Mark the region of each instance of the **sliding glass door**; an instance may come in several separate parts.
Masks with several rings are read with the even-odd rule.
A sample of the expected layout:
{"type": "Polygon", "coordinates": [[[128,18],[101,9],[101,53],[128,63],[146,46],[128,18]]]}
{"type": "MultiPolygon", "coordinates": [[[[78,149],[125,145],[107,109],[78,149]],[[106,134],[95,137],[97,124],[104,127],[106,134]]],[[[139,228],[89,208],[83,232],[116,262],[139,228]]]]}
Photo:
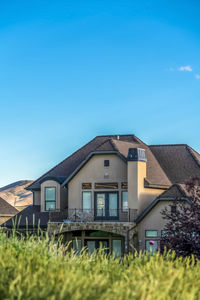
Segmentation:
{"type": "Polygon", "coordinates": [[[109,220],[117,220],[119,215],[119,209],[118,192],[95,192],[95,219],[100,220],[104,219],[109,220]]]}

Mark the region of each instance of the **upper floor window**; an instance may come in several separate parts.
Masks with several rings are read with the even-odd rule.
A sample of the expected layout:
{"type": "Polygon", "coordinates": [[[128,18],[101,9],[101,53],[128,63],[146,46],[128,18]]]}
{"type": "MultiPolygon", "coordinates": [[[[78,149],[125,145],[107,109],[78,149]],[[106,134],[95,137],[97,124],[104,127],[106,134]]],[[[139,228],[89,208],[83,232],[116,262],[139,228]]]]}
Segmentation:
{"type": "Polygon", "coordinates": [[[105,167],[109,167],[110,163],[110,161],[108,160],[104,160],[104,165],[105,167]]]}
{"type": "Polygon", "coordinates": [[[95,189],[118,189],[118,183],[95,183],[95,189]]]}
{"type": "Polygon", "coordinates": [[[82,198],[83,202],[83,210],[91,210],[92,194],[91,192],[83,192],[82,194],[83,200],[82,198]]]}
{"type": "Polygon", "coordinates": [[[56,188],[54,187],[46,187],[45,190],[45,209],[46,211],[51,210],[55,210],[56,208],[56,188]]]}
{"type": "Polygon", "coordinates": [[[123,212],[127,212],[128,210],[128,192],[126,191],[122,191],[122,210],[123,212]]]}
{"type": "Polygon", "coordinates": [[[92,183],[82,183],[82,189],[92,189],[92,183]]]}
{"type": "Polygon", "coordinates": [[[127,191],[128,187],[128,183],[126,182],[122,182],[121,184],[121,188],[124,189],[126,189],[127,191]]]}

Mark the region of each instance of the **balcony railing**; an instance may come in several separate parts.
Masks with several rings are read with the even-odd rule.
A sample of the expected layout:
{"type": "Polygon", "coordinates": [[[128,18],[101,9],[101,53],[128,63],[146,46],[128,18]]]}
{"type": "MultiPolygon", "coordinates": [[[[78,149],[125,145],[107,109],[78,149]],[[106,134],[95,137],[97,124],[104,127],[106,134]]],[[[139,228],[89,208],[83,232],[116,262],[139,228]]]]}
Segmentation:
{"type": "Polygon", "coordinates": [[[73,209],[67,209],[59,211],[49,211],[49,221],[52,222],[84,222],[105,221],[127,222],[134,222],[137,216],[137,210],[135,209],[128,209],[124,210],[120,209],[79,209],[75,208],[73,209]]]}

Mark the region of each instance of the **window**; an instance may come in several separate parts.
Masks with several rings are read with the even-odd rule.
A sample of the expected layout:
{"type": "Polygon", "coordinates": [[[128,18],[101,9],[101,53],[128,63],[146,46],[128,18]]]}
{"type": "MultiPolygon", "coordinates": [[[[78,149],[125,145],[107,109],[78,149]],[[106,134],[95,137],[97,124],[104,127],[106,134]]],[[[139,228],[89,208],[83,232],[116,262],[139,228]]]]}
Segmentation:
{"type": "Polygon", "coordinates": [[[92,194],[91,192],[83,192],[82,194],[83,206],[83,210],[91,210],[92,194]]]}
{"type": "Polygon", "coordinates": [[[79,255],[81,252],[82,247],[81,242],[81,240],[80,239],[76,239],[74,240],[73,241],[73,249],[75,252],[75,254],[79,255]]]}
{"type": "Polygon", "coordinates": [[[164,237],[166,237],[167,232],[165,230],[161,230],[161,235],[162,239],[164,237]]]}
{"type": "Polygon", "coordinates": [[[122,249],[121,240],[112,240],[112,248],[114,257],[120,257],[122,254],[122,249]]]}
{"type": "Polygon", "coordinates": [[[153,241],[154,243],[155,244],[151,245],[151,240],[146,240],[145,243],[145,248],[147,251],[156,252],[158,248],[158,241],[153,241]]]}
{"type": "Polygon", "coordinates": [[[122,191],[122,210],[123,212],[127,212],[128,210],[128,192],[126,191],[122,191]]]}
{"type": "Polygon", "coordinates": [[[82,183],[82,189],[92,189],[92,184],[90,183],[82,183]]]}
{"type": "Polygon", "coordinates": [[[171,214],[176,213],[176,205],[171,205],[171,214]]]}
{"type": "Polygon", "coordinates": [[[145,232],[145,236],[149,238],[158,237],[158,231],[156,230],[146,230],[145,232]]]}
{"type": "Polygon", "coordinates": [[[104,167],[109,167],[110,163],[110,161],[108,160],[104,160],[104,167]]]}
{"type": "Polygon", "coordinates": [[[56,188],[54,187],[46,187],[45,190],[45,210],[47,211],[51,210],[55,210],[56,208],[56,188]]]}
{"type": "Polygon", "coordinates": [[[95,189],[118,189],[118,183],[95,183],[95,189]]]}
{"type": "Polygon", "coordinates": [[[128,183],[126,182],[122,182],[121,185],[121,189],[126,189],[127,191],[128,187],[128,183]]]}

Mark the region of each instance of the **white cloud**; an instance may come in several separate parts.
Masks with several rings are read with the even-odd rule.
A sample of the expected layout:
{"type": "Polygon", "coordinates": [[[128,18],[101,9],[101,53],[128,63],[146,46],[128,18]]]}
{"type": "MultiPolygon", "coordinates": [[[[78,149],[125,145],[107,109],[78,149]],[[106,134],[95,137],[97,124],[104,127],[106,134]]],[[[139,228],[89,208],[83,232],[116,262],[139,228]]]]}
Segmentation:
{"type": "Polygon", "coordinates": [[[200,74],[196,74],[195,77],[196,79],[200,79],[200,74]]]}
{"type": "Polygon", "coordinates": [[[182,66],[177,69],[180,71],[192,72],[193,71],[190,65],[186,65],[188,66],[182,66]]]}

